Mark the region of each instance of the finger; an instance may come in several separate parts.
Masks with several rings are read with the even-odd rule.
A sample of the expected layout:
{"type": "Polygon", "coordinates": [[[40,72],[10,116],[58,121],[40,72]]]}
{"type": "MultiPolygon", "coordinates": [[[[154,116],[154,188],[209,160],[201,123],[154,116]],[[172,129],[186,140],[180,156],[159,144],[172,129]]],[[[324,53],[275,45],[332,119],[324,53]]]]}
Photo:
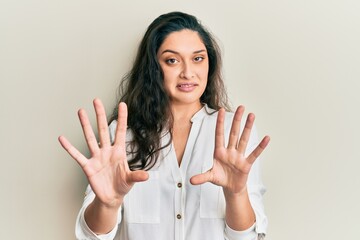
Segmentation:
{"type": "Polygon", "coordinates": [[[257,159],[267,146],[270,140],[270,138],[269,136],[265,136],[259,144],[252,152],[247,158],[247,161],[252,164],[254,163],[256,159],[257,159]]]}
{"type": "Polygon", "coordinates": [[[67,151],[72,158],[77,161],[77,162],[83,169],[86,164],[87,164],[88,160],[88,159],[81,154],[64,136],[60,136],[58,139],[63,148],[67,151]]]}
{"type": "Polygon", "coordinates": [[[148,172],[141,170],[136,170],[138,171],[133,171],[129,173],[128,177],[128,181],[132,183],[138,182],[142,182],[148,180],[149,176],[148,172]]]}
{"type": "Polygon", "coordinates": [[[94,133],[88,117],[86,111],[82,109],[81,108],[78,112],[78,116],[82,127],[86,142],[91,153],[92,154],[93,154],[99,149],[98,145],[97,140],[94,133]]]}
{"type": "Polygon", "coordinates": [[[240,127],[241,120],[245,109],[243,106],[239,106],[236,111],[234,116],[230,133],[229,138],[228,148],[236,148],[237,146],[238,141],[239,137],[240,127]]]}
{"type": "Polygon", "coordinates": [[[110,146],[110,139],[107,121],[106,114],[104,107],[100,99],[94,99],[93,104],[95,109],[97,121],[97,126],[99,135],[100,145],[101,147],[106,146],[110,146]]]}
{"type": "Polygon", "coordinates": [[[194,185],[199,185],[207,182],[211,182],[212,177],[211,170],[210,170],[206,172],[201,174],[196,175],[190,178],[190,183],[194,185]]]}
{"type": "Polygon", "coordinates": [[[220,148],[224,147],[224,123],[225,111],[222,107],[218,112],[216,127],[215,134],[215,148],[220,148]]]}
{"type": "Polygon", "coordinates": [[[119,147],[124,148],[125,146],[126,135],[127,125],[127,106],[125,103],[121,102],[119,105],[118,116],[118,120],[115,137],[114,144],[115,145],[119,147]]]}
{"type": "Polygon", "coordinates": [[[255,115],[251,113],[248,116],[246,121],[245,126],[241,135],[238,146],[238,150],[240,153],[245,154],[246,149],[250,136],[253,125],[255,119],[255,115]]]}

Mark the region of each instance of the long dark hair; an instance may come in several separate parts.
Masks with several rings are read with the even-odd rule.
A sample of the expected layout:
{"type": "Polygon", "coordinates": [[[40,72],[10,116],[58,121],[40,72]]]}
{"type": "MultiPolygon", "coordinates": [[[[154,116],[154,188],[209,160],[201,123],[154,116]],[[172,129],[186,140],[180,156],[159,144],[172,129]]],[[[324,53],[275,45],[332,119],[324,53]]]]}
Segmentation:
{"type": "MultiPolygon", "coordinates": [[[[186,29],[194,31],[198,33],[206,48],[208,56],[209,62],[208,82],[205,90],[200,99],[201,103],[205,103],[211,108],[217,110],[223,107],[229,111],[228,100],[221,74],[221,56],[219,47],[211,35],[194,16],[180,12],[172,12],[162,15],[155,19],[149,26],[140,44],[135,61],[132,68],[127,75],[123,78],[119,87],[119,93],[121,97],[119,102],[125,102],[128,107],[128,127],[132,130],[133,138],[130,144],[130,153],[132,157],[128,162],[131,170],[142,169],[150,169],[155,165],[161,149],[171,144],[172,139],[164,146],[161,145],[161,136],[166,132],[171,134],[172,124],[172,117],[169,98],[165,91],[163,83],[163,75],[157,57],[157,52],[164,40],[170,33],[186,29]]],[[[110,121],[117,119],[119,109],[115,108],[110,121]]]]}

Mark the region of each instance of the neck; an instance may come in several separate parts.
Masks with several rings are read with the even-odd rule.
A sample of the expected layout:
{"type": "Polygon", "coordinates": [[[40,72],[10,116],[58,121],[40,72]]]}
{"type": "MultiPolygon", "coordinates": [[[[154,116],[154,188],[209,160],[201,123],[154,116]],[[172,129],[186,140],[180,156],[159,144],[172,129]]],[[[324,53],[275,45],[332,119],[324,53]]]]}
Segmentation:
{"type": "Polygon", "coordinates": [[[194,115],[197,112],[203,107],[201,103],[199,102],[194,102],[196,103],[188,104],[171,104],[171,109],[174,120],[174,122],[186,121],[190,121],[191,119],[194,115]]]}

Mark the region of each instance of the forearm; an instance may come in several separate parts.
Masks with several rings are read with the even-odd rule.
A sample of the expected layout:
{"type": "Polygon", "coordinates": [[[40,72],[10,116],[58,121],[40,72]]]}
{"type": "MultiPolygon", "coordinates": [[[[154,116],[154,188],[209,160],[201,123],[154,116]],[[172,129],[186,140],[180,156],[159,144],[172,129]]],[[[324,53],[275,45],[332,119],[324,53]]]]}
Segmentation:
{"type": "Polygon", "coordinates": [[[245,230],[249,228],[253,225],[256,220],[255,214],[250,202],[247,189],[246,187],[242,192],[235,194],[228,192],[224,190],[225,199],[226,201],[226,212],[225,219],[228,226],[234,230],[241,231],[245,230]]]}
{"type": "Polygon", "coordinates": [[[115,227],[117,223],[118,213],[119,207],[110,207],[106,206],[103,204],[95,197],[95,198],[91,204],[89,205],[85,211],[84,215],[87,226],[95,233],[99,235],[109,233],[115,227]]]}

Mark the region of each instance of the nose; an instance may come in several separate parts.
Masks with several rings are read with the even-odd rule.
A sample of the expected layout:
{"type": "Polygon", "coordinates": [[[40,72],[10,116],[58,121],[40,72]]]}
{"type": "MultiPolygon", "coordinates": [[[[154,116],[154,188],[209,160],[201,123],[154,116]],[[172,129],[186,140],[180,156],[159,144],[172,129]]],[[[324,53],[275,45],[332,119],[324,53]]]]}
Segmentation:
{"type": "Polygon", "coordinates": [[[189,79],[193,78],[195,74],[194,71],[192,64],[188,62],[184,62],[182,68],[182,70],[180,74],[180,77],[184,79],[189,79]]]}

